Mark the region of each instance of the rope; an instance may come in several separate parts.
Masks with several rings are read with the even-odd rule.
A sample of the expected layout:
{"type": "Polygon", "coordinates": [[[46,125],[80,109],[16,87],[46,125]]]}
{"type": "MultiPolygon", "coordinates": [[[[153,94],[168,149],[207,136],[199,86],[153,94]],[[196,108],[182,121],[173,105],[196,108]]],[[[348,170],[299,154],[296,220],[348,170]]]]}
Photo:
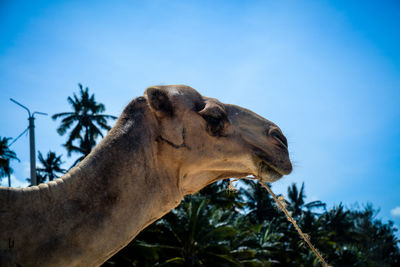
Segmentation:
{"type": "Polygon", "coordinates": [[[29,127],[27,128],[17,137],[9,144],[9,147],[11,147],[11,145],[15,143],[22,135],[28,131],[29,127]]]}
{"type": "MultiPolygon", "coordinates": [[[[255,178],[249,177],[244,178],[247,179],[251,179],[258,180],[259,184],[267,190],[271,195],[278,206],[285,214],[288,220],[292,223],[299,234],[302,238],[308,245],[312,251],[319,260],[324,267],[331,267],[324,259],[319,252],[312,244],[310,241],[310,239],[309,235],[302,232],[302,231],[293,218],[289,213],[286,208],[284,202],[283,204],[284,198],[282,197],[276,197],[276,196],[268,185],[262,182],[261,178],[253,177],[255,178]]],[[[230,180],[228,189],[231,190],[236,190],[232,183],[233,182],[240,180],[240,178],[235,178],[237,179],[230,180]]]]}
{"type": "Polygon", "coordinates": [[[261,185],[263,187],[269,192],[279,207],[285,214],[287,218],[294,226],[299,234],[308,245],[324,267],[330,267],[318,251],[312,244],[310,241],[310,237],[306,234],[302,232],[302,231],[293,218],[289,213],[285,207],[272,191],[268,185],[264,183],[259,178],[259,182],[261,185]]]}

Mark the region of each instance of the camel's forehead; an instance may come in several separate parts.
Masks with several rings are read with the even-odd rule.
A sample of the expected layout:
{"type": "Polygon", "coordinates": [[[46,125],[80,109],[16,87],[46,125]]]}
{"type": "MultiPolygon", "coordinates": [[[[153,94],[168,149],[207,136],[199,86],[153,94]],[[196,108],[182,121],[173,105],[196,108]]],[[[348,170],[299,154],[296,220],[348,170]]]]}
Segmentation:
{"type": "Polygon", "coordinates": [[[191,109],[194,107],[202,107],[205,99],[200,93],[191,87],[186,85],[163,85],[159,86],[152,86],[150,87],[160,89],[167,93],[173,105],[177,108],[182,107],[191,109]]]}
{"type": "Polygon", "coordinates": [[[167,92],[171,96],[181,96],[190,98],[192,97],[196,97],[200,96],[200,93],[198,92],[193,88],[189,86],[185,85],[164,85],[160,86],[153,86],[151,87],[159,88],[167,92]]]}

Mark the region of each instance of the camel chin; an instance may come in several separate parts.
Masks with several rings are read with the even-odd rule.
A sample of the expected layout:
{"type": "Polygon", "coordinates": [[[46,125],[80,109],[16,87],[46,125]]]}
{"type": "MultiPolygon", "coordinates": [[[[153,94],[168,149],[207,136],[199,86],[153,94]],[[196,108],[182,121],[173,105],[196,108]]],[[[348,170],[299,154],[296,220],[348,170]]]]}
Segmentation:
{"type": "Polygon", "coordinates": [[[258,165],[258,177],[261,178],[262,181],[270,183],[274,182],[282,178],[283,176],[283,174],[282,174],[276,170],[276,168],[272,166],[272,165],[262,161],[258,165]]]}

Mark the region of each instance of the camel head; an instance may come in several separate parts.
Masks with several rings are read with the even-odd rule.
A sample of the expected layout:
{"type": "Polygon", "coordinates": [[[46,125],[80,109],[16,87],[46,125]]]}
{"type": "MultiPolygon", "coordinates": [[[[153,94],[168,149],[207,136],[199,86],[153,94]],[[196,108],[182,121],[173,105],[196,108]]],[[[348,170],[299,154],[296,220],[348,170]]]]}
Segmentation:
{"type": "Polygon", "coordinates": [[[158,161],[174,171],[180,177],[178,183],[181,191],[185,194],[194,193],[210,183],[220,179],[245,177],[249,175],[257,176],[267,182],[273,182],[290,173],[292,168],[289,157],[287,140],[278,126],[249,110],[238,106],[222,103],[215,99],[201,96],[197,91],[190,87],[182,85],[172,85],[168,86],[154,86],[146,89],[145,94],[156,128],[158,149],[156,157],[158,161]]]}

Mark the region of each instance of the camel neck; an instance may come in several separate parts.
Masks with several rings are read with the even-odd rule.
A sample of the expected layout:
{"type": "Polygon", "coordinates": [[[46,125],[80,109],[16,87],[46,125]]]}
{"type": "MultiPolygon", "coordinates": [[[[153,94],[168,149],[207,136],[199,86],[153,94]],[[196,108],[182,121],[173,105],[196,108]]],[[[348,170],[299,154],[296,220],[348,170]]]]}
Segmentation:
{"type": "MultiPolygon", "coordinates": [[[[181,197],[177,188],[176,178],[154,160],[154,151],[150,151],[148,147],[137,147],[133,150],[125,147],[126,142],[111,140],[105,140],[104,144],[97,149],[88,159],[78,166],[76,173],[72,172],[70,178],[66,177],[64,181],[68,187],[68,179],[72,179],[69,192],[77,190],[74,179],[81,181],[76,183],[85,194],[81,202],[87,204],[75,207],[75,212],[86,215],[85,224],[90,224],[85,231],[92,232],[91,237],[87,240],[88,251],[97,251],[92,254],[100,264],[126,245],[142,230],[150,224],[161,217],[179,204],[181,197]],[[121,158],[121,154],[125,154],[124,161],[113,159],[121,158]],[[115,157],[111,156],[115,152],[115,157]]],[[[84,256],[85,261],[92,262],[89,256],[84,256]]],[[[71,194],[76,196],[82,198],[82,194],[71,194]]],[[[118,138],[130,138],[124,135],[118,138]]],[[[78,265],[82,266],[81,261],[78,265]]]]}

